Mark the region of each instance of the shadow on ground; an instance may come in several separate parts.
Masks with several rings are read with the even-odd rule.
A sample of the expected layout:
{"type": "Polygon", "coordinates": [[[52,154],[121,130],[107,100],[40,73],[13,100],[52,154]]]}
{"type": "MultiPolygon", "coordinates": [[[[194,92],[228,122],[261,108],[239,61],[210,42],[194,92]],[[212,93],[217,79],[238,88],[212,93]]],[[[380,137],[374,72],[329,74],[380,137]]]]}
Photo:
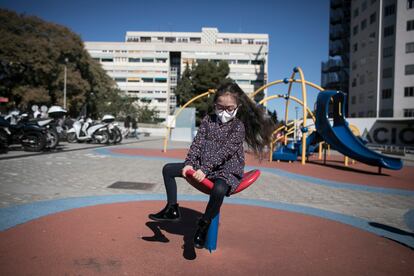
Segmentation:
{"type": "MultiPolygon", "coordinates": [[[[408,236],[414,238],[414,233],[408,232],[391,226],[375,222],[369,222],[369,225],[386,231],[400,235],[408,236]]],[[[387,237],[387,239],[391,240],[402,245],[411,249],[414,250],[414,248],[409,246],[410,245],[405,244],[393,239],[387,237]]]]}
{"type": "Polygon", "coordinates": [[[309,160],[309,163],[321,166],[326,166],[335,169],[344,171],[353,172],[370,175],[378,175],[385,176],[389,176],[391,175],[381,172],[381,173],[364,170],[358,168],[352,167],[346,167],[343,165],[331,164],[334,162],[335,162],[340,164],[344,162],[338,161],[333,161],[329,160],[329,162],[325,163],[323,161],[309,160]]]}
{"type": "Polygon", "coordinates": [[[182,247],[183,251],[183,257],[188,260],[193,260],[197,258],[196,254],[193,241],[193,237],[196,230],[196,221],[203,215],[199,212],[191,209],[180,207],[180,210],[182,218],[180,222],[162,222],[150,221],[146,222],[146,226],[153,231],[154,235],[150,237],[142,237],[143,240],[150,242],[155,242],[168,243],[169,239],[163,234],[163,231],[172,234],[183,236],[183,241],[184,243],[182,247]]]}

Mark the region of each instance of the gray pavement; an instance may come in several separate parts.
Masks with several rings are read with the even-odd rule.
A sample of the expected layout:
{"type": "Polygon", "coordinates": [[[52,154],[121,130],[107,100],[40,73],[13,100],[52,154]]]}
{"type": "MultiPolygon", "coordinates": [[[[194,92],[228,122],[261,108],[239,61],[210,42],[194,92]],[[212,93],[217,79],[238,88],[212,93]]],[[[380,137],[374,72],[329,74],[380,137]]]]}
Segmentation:
{"type": "MultiPolygon", "coordinates": [[[[88,144],[70,144],[62,143],[61,150],[53,153],[45,154],[39,154],[16,152],[0,155],[0,208],[39,201],[64,198],[87,196],[122,194],[165,194],[162,180],[161,169],[169,160],[141,158],[131,158],[101,154],[95,150],[100,146],[88,144]],[[152,188],[148,190],[132,190],[107,188],[112,184],[118,181],[152,183],[152,188]]],[[[412,232],[404,220],[404,214],[414,207],[414,193],[403,195],[349,189],[345,187],[333,187],[311,183],[305,180],[285,176],[272,172],[264,171],[256,184],[233,197],[265,200],[321,209],[360,218],[398,228],[402,230],[412,232]]],[[[130,139],[115,147],[162,149],[162,137],[146,137],[140,140],[130,139]]],[[[201,194],[182,179],[178,179],[178,193],[188,195],[198,195],[201,194]]],[[[188,147],[189,143],[176,143],[169,143],[169,148],[179,148],[188,147]]]]}

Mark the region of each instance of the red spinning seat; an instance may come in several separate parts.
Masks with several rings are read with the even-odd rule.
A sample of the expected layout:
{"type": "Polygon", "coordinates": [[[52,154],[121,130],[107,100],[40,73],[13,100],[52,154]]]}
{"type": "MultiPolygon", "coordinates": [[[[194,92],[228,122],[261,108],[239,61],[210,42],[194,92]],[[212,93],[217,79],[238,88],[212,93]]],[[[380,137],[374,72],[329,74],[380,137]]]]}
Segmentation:
{"type": "MultiPolygon", "coordinates": [[[[195,179],[192,177],[195,172],[194,170],[187,170],[186,173],[186,180],[194,187],[200,191],[209,195],[214,185],[214,183],[210,180],[206,178],[201,182],[199,182],[195,179]]],[[[239,185],[235,191],[231,194],[235,194],[242,191],[247,188],[251,185],[257,180],[260,175],[260,170],[255,169],[248,172],[244,173],[243,177],[239,185]]]]}

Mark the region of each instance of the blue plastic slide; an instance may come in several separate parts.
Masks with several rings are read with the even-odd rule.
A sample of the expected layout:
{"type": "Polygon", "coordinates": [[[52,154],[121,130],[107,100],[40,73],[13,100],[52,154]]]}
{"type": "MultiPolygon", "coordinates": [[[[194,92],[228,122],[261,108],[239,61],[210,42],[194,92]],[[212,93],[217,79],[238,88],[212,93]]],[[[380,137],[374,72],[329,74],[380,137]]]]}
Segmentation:
{"type": "Polygon", "coordinates": [[[316,112],[316,129],[323,139],[335,149],[344,155],[363,163],[370,165],[394,170],[398,170],[402,168],[403,164],[401,159],[389,157],[378,153],[367,148],[358,138],[354,136],[351,130],[349,129],[348,124],[344,117],[345,103],[345,96],[343,93],[335,91],[323,91],[318,94],[316,112]],[[333,127],[331,124],[328,117],[329,107],[331,97],[333,100],[333,127]]]}

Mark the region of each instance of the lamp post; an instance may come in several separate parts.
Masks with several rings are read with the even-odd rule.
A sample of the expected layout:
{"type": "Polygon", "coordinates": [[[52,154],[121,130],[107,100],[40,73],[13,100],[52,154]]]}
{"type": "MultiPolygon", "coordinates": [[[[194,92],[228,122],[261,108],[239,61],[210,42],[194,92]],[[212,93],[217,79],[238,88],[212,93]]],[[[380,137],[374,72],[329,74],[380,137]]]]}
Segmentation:
{"type": "Polygon", "coordinates": [[[65,111],[66,109],[66,90],[67,74],[67,66],[68,58],[65,58],[64,74],[64,92],[63,90],[64,94],[63,104],[65,111]]]}

